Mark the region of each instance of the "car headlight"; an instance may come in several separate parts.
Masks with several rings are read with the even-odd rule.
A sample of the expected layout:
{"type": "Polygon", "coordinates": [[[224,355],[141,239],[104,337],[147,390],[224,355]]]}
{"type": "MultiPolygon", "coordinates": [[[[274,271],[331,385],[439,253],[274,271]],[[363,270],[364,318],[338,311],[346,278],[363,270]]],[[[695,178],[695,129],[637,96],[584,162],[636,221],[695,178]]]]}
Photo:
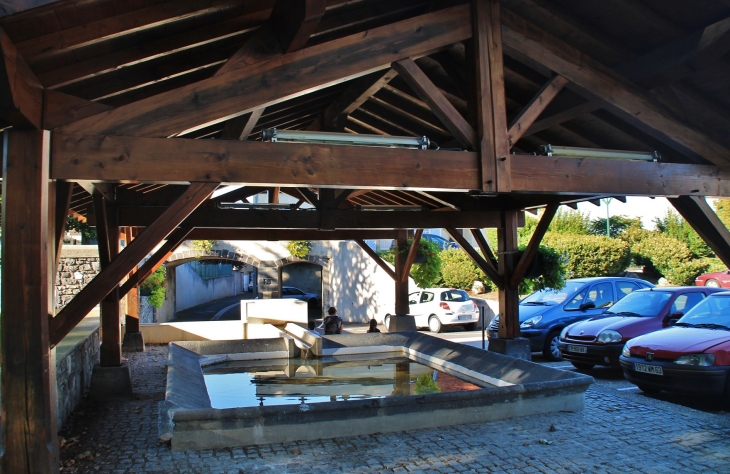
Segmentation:
{"type": "Polygon", "coordinates": [[[624,346],[622,350],[622,356],[625,357],[631,357],[630,349],[629,349],[628,345],[624,345],[624,346]]]}
{"type": "Polygon", "coordinates": [[[714,365],[715,361],[715,355],[702,353],[703,354],[691,354],[682,356],[678,358],[673,362],[676,364],[684,365],[703,366],[710,366],[714,365]]]}
{"type": "Polygon", "coordinates": [[[600,343],[612,343],[621,342],[623,336],[619,332],[612,330],[605,330],[598,334],[597,341],[600,343]]]}
{"type": "Polygon", "coordinates": [[[542,315],[538,315],[528,319],[522,323],[520,324],[520,328],[529,328],[534,326],[540,322],[542,318],[542,315]]]}
{"type": "Polygon", "coordinates": [[[567,326],[561,331],[560,336],[560,340],[565,340],[567,336],[570,326],[567,326]]]}

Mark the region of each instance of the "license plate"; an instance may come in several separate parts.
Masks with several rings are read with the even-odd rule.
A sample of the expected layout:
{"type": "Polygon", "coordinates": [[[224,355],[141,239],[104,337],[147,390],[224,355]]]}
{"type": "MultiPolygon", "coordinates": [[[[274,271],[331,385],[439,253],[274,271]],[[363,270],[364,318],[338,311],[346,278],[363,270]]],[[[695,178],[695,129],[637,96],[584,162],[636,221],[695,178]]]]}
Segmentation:
{"type": "Polygon", "coordinates": [[[472,315],[459,315],[458,318],[458,320],[470,320],[472,319],[472,315]]]}
{"type": "Polygon", "coordinates": [[[657,375],[663,375],[663,370],[661,366],[657,366],[638,363],[634,363],[634,370],[638,372],[657,375]]]}
{"type": "Polygon", "coordinates": [[[584,346],[582,346],[568,345],[567,348],[569,352],[582,353],[587,353],[587,348],[584,346]]]}

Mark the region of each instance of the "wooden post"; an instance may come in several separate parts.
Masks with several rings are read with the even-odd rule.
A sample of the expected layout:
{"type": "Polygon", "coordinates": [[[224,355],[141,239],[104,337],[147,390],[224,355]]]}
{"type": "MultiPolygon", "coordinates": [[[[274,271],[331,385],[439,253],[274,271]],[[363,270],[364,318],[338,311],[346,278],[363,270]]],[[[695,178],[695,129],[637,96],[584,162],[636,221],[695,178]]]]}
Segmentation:
{"type": "MultiPolygon", "coordinates": [[[[121,367],[121,339],[119,286],[117,285],[111,292],[104,297],[100,304],[101,328],[100,363],[101,367],[121,367]]],[[[109,261],[113,261],[119,253],[120,230],[118,224],[118,209],[114,206],[106,206],[106,234],[108,239],[109,261]]],[[[97,229],[104,225],[97,220],[97,229]]]]}
{"type": "Polygon", "coordinates": [[[397,277],[395,281],[395,312],[397,316],[405,315],[409,315],[408,286],[408,278],[403,281],[402,276],[405,269],[407,254],[405,251],[407,248],[407,235],[405,230],[397,230],[395,240],[396,240],[395,271],[397,277]]]}
{"type": "Polygon", "coordinates": [[[49,240],[49,156],[50,134],[46,131],[31,131],[9,130],[4,134],[4,161],[2,213],[2,310],[2,435],[5,451],[0,462],[0,471],[7,473],[53,473],[59,471],[59,451],[57,431],[55,363],[49,340],[49,317],[53,311],[49,304],[49,246],[53,245],[49,240]]]}
{"type": "MultiPolygon", "coordinates": [[[[138,294],[138,287],[134,286],[126,295],[127,301],[127,308],[125,318],[126,333],[138,333],[140,329],[139,329],[138,294]]],[[[133,239],[131,227],[125,227],[125,246],[128,246],[132,239],[133,239]]],[[[130,277],[133,275],[130,272],[130,277]]]]}
{"type": "Polygon", "coordinates": [[[517,237],[518,211],[501,211],[502,226],[497,229],[498,241],[498,270],[505,287],[499,291],[499,306],[500,310],[499,333],[499,338],[512,339],[520,336],[519,325],[519,292],[517,287],[512,285],[512,276],[516,267],[518,246],[517,237]]]}

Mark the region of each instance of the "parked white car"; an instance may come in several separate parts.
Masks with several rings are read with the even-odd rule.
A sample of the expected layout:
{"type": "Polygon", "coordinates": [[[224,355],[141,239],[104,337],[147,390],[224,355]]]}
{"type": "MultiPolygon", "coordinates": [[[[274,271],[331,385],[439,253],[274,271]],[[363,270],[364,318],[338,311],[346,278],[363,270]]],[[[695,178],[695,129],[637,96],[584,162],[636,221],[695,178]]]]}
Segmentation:
{"type": "MultiPolygon", "coordinates": [[[[463,326],[468,330],[476,330],[479,319],[479,310],[475,301],[464,291],[459,289],[439,288],[429,288],[414,292],[409,295],[410,314],[415,317],[415,323],[417,327],[428,327],[431,332],[441,332],[444,325],[458,325],[463,326]]],[[[384,317],[384,326],[389,327],[390,313],[384,317]]]]}

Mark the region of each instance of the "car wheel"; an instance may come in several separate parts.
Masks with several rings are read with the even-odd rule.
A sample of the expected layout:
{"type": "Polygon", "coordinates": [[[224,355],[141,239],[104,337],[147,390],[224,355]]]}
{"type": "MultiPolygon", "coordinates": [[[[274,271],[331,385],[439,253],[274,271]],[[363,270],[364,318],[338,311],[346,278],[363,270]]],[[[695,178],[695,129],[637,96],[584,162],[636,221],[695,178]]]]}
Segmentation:
{"type": "Polygon", "coordinates": [[[436,333],[440,333],[442,329],[442,325],[440,321],[437,316],[433,315],[431,315],[428,321],[430,331],[436,333]]]}
{"type": "Polygon", "coordinates": [[[638,388],[643,392],[649,394],[653,394],[658,393],[661,391],[658,389],[652,388],[640,385],[638,385],[638,388]]]}
{"type": "Polygon", "coordinates": [[[720,283],[716,280],[714,279],[710,279],[705,282],[705,286],[708,287],[718,288],[720,287],[720,283]]]}
{"type": "Polygon", "coordinates": [[[478,329],[478,323],[476,322],[472,323],[471,323],[464,325],[465,330],[470,331],[474,331],[478,329]]]}
{"type": "Polygon", "coordinates": [[[543,349],[543,353],[544,357],[550,361],[559,361],[563,359],[558,346],[560,331],[556,330],[551,332],[550,332],[546,339],[544,348],[543,349]]]}
{"type": "Polygon", "coordinates": [[[390,317],[390,314],[386,314],[385,319],[384,317],[383,323],[385,327],[389,332],[390,328],[389,330],[390,317]]]}
{"type": "Polygon", "coordinates": [[[571,363],[576,369],[581,370],[588,370],[592,369],[595,365],[595,364],[584,363],[576,362],[571,361],[571,363]]]}

